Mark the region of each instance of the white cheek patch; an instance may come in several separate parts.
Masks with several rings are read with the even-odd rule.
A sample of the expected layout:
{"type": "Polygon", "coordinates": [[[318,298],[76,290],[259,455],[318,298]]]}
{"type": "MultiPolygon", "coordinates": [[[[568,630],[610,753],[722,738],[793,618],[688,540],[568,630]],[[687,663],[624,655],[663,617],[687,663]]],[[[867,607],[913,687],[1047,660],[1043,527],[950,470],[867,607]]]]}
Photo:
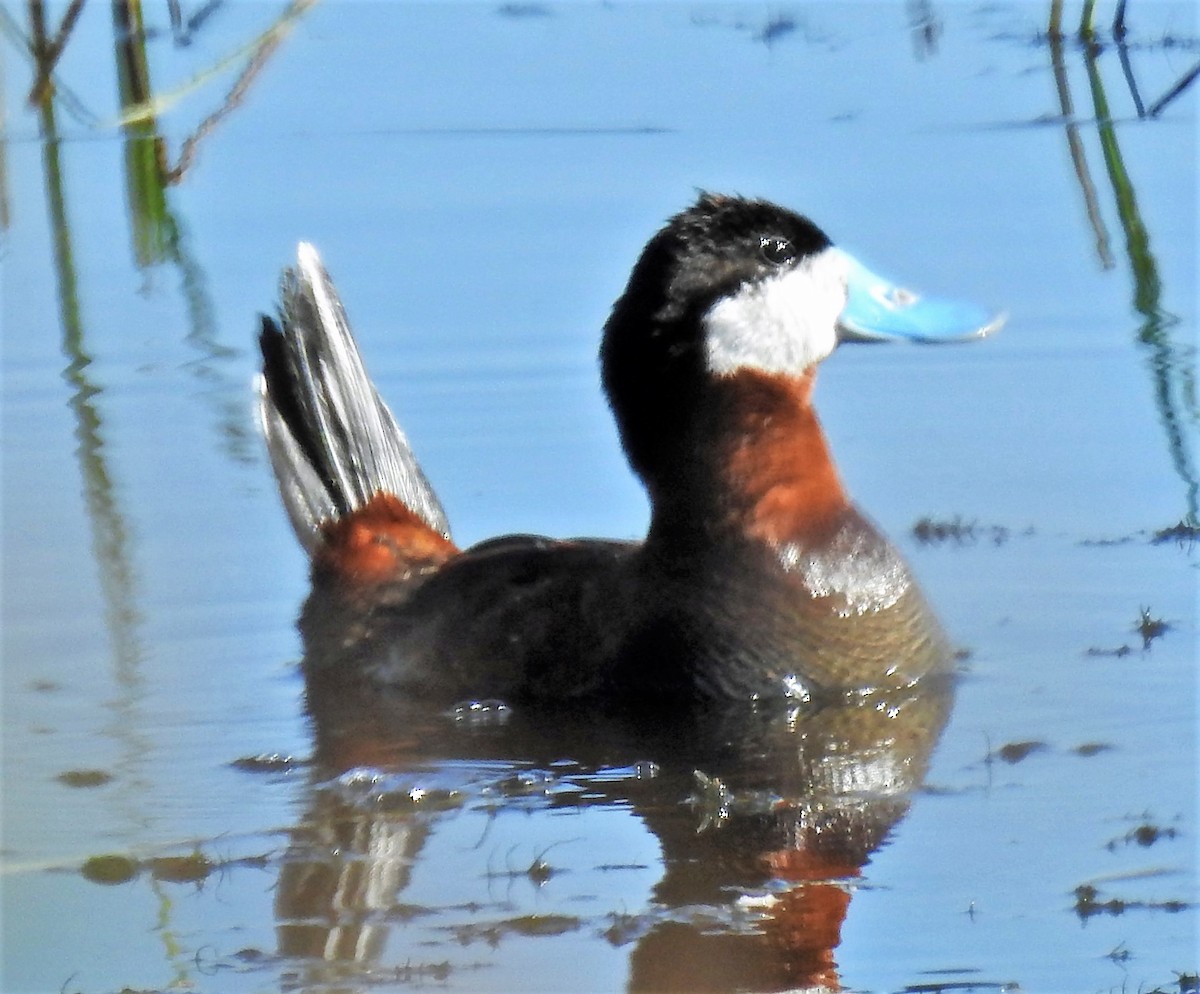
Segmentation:
{"type": "Polygon", "coordinates": [[[837,343],[836,321],[846,305],[848,264],[845,255],[831,247],[801,261],[798,265],[754,283],[743,284],[737,292],[716,302],[704,317],[707,370],[716,375],[729,374],[746,367],[766,372],[799,375],[831,354],[837,343]]]}

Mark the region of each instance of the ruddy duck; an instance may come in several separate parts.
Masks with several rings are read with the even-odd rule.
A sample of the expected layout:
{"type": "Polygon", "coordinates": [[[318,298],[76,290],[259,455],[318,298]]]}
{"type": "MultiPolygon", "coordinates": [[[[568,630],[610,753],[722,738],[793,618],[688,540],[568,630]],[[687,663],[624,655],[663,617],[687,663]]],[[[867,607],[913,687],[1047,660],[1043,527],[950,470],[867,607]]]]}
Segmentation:
{"type": "Polygon", "coordinates": [[[935,342],[983,337],[1003,322],[983,310],[904,292],[862,267],[805,217],[764,201],[705,194],[650,238],[605,326],[601,351],[602,378],[627,457],[648,491],[653,515],[645,541],[563,540],[515,534],[461,550],[452,542],[447,518],[401,431],[369,379],[334,287],[312,246],[300,245],[297,267],[284,273],[279,319],[263,318],[260,417],[285,506],[312,562],[312,591],[300,619],[309,678],[364,678],[435,700],[474,698],[637,701],[844,698],[906,688],[950,666],[947,643],[900,553],[848,499],[811,402],[816,369],[841,341],[899,338],[935,342]]]}

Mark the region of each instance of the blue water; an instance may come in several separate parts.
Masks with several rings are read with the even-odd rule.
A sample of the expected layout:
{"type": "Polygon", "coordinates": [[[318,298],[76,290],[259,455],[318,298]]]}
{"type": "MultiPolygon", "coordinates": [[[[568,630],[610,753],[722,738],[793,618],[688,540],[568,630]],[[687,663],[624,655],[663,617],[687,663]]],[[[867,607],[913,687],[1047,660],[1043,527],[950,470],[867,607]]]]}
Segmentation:
{"type": "MultiPolygon", "coordinates": [[[[313,764],[315,732],[304,710],[295,617],[306,591],[306,565],[280,506],[252,418],[253,332],[299,239],[315,241],[339,285],[370,367],[436,485],[460,545],[506,531],[638,537],[648,519],[644,495],[626,467],[595,374],[598,331],[644,240],[699,187],[764,196],[811,214],[836,239],[907,283],[1008,309],[1004,333],[967,349],[843,348],[822,370],[817,403],[850,492],[903,548],[965,658],[954,710],[913,807],[856,881],[834,960],[846,990],[895,991],[922,984],[1014,984],[1035,991],[1178,990],[1197,969],[1197,547],[1151,537],[1196,512],[1197,99],[1194,87],[1143,120],[1098,3],[1105,45],[1093,59],[1072,39],[1060,57],[1075,116],[1063,120],[1043,4],[419,5],[328,0],[298,11],[237,105],[213,125],[159,211],[131,180],[108,7],[85,6],[57,65],[53,122],[30,107],[29,8],[4,7],[2,449],[3,857],[1,988],[7,992],[365,990],[426,984],[458,990],[615,990],[639,985],[666,923],[738,938],[761,927],[733,892],[693,905],[666,897],[664,837],[634,777],[590,787],[595,769],[562,743],[551,791],[498,799],[488,786],[512,771],[462,755],[409,770],[369,769],[459,791],[450,807],[394,811],[395,789],[360,798],[313,764]],[[376,888],[326,917],[366,922],[359,949],[297,954],[280,883],[333,848],[319,830],[344,822],[374,839],[341,845],[376,888]],[[922,545],[911,530],[922,517],[973,525],[954,540],[922,545]],[[90,859],[108,854],[134,861],[128,881],[99,884],[90,859]],[[1118,910],[1081,916],[1075,888],[1087,885],[1118,910]],[[1073,128],[1095,196],[1095,224],[1069,144],[1073,128]],[[1143,610],[1170,626],[1147,646],[1134,630],[1143,610]],[[192,856],[190,880],[173,879],[155,859],[192,856]],[[234,761],[263,754],[291,757],[251,772],[234,761]],[[999,751],[1021,741],[1043,745],[1012,764],[999,751]],[[102,784],[71,787],[69,772],[100,771],[102,784]]],[[[252,43],[285,13],[283,4],[221,4],[179,45],[163,4],[146,4],[148,70],[168,162],[234,87],[252,43]]],[[[1153,105],[1200,60],[1195,7],[1132,0],[1128,56],[1142,106],[1153,105]]],[[[663,816],[686,839],[699,825],[682,792],[663,816]]],[[[700,835],[699,852],[738,831],[727,826],[700,835]]],[[[748,966],[739,987],[767,987],[748,966]]],[[[67,7],[48,5],[52,30],[67,7]]]]}

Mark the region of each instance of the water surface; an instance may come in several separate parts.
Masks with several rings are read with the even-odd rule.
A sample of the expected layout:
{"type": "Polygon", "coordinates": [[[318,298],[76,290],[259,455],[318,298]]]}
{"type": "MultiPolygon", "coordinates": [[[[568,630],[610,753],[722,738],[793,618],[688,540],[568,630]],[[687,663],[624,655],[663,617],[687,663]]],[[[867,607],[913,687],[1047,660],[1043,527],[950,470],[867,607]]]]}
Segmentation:
{"type": "MultiPolygon", "coordinates": [[[[1127,46],[1048,42],[1043,4],[719,5],[194,4],[173,27],[167,5],[145,4],[145,39],[103,5],[87,5],[66,35],[49,102],[27,102],[38,76],[32,6],[4,7],[3,282],[3,990],[362,991],[432,985],[457,990],[771,989],[817,983],[853,989],[1193,990],[1197,971],[1196,520],[1196,93],[1171,94],[1200,58],[1191,4],[1129,3],[1127,46]],[[844,348],[823,369],[817,400],[850,492],[904,549],[962,654],[955,698],[903,702],[910,735],[856,721],[853,735],[808,715],[765,715],[697,730],[519,713],[462,720],[359,699],[306,706],[294,622],[307,580],[252,422],[253,328],[299,238],[315,241],[337,279],[371,367],[436,485],[461,545],[507,531],[638,537],[648,516],[600,395],[594,355],[600,327],[642,243],[697,187],[767,196],[811,214],[836,239],[907,282],[1007,308],[1011,323],[995,340],[961,349],[844,348]],[[832,811],[824,865],[790,866],[784,831],[817,825],[832,811]],[[792,749],[796,727],[809,731],[811,763],[790,781],[763,759],[792,749]],[[846,774],[820,795],[813,770],[846,774]]],[[[47,5],[44,35],[53,37],[69,7],[47,5]]]]}

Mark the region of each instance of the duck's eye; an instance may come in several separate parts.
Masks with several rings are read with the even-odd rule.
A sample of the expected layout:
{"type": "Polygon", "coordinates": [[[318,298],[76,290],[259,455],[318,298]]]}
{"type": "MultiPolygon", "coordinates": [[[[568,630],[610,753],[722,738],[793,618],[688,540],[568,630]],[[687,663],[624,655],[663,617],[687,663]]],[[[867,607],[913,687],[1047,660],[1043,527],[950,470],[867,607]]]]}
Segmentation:
{"type": "Polygon", "coordinates": [[[760,249],[762,257],[771,264],[777,266],[782,266],[793,262],[796,257],[795,249],[789,240],[780,236],[770,236],[761,238],[760,249]]]}

